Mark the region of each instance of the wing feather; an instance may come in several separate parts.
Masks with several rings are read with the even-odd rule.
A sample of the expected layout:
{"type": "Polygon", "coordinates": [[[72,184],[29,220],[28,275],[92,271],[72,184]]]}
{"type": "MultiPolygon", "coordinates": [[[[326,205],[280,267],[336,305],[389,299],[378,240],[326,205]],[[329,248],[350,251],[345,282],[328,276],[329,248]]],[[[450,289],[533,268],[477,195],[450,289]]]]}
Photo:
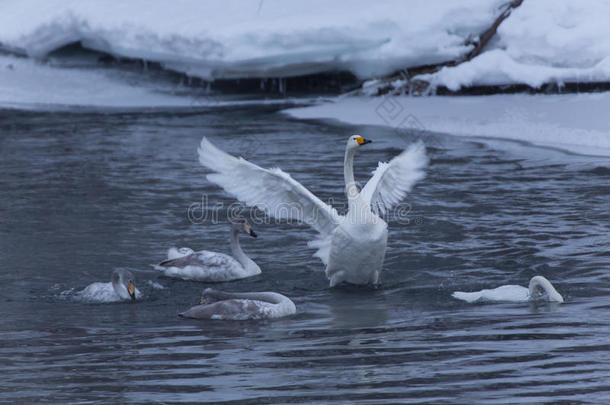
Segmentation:
{"type": "Polygon", "coordinates": [[[428,159],[425,153],[425,146],[420,142],[411,145],[404,151],[389,162],[380,162],[373,175],[363,188],[360,194],[364,201],[368,202],[373,212],[379,215],[383,215],[389,211],[404,199],[415,183],[420,180],[425,176],[424,169],[428,163],[428,159]]]}
{"type": "Polygon", "coordinates": [[[200,163],[215,173],[207,174],[208,180],[220,186],[228,193],[247,205],[256,207],[272,217],[279,219],[301,220],[317,230],[323,236],[328,235],[337,225],[340,218],[335,209],[322,201],[288,174],[277,168],[268,169],[262,168],[242,158],[237,158],[215,147],[208,139],[204,137],[198,149],[200,163]]]}

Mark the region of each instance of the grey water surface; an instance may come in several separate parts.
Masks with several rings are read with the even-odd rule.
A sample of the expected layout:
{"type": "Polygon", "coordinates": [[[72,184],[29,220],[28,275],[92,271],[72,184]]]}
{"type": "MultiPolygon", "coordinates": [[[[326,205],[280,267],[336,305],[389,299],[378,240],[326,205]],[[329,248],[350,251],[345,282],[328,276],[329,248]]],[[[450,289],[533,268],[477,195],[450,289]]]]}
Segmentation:
{"type": "Polygon", "coordinates": [[[135,111],[0,111],[0,403],[248,403],[368,403],[500,404],[511,403],[610,403],[610,236],[610,162],[516,143],[436,135],[424,137],[430,162],[426,178],[412,190],[402,210],[389,219],[389,239],[381,285],[376,288],[350,287],[329,288],[320,262],[306,245],[315,233],[299,223],[255,223],[258,239],[241,238],[244,249],[264,270],[260,276],[214,286],[231,291],[277,291],[290,297],[297,305],[297,315],[277,320],[236,322],[183,320],[176,315],[199,301],[199,293],[210,284],[163,278],[150,265],[163,260],[172,245],[228,252],[226,208],[235,201],[205,179],[206,170],[197,163],[197,145],[205,135],[222,148],[265,167],[281,167],[325,201],[331,199],[339,209],[344,203],[342,169],[345,140],[355,132],[375,141],[360,150],[355,163],[357,179],[364,184],[379,160],[388,160],[422,134],[288,118],[271,104],[203,109],[135,111]],[[567,301],[562,305],[517,303],[469,304],[454,300],[450,293],[514,284],[525,285],[537,273],[550,279],[567,301]],[[75,293],[94,281],[107,281],[116,267],[133,271],[145,298],[134,303],[91,304],[78,300],[75,293]]]}

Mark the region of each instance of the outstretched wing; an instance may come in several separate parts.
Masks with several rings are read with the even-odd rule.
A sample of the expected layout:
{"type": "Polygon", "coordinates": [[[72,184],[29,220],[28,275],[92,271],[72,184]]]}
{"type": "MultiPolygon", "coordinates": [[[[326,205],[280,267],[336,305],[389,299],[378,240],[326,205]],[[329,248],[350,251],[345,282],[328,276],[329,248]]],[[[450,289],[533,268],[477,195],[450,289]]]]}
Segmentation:
{"type": "Polygon", "coordinates": [[[340,217],[334,208],[323,202],[289,175],[278,168],[270,169],[264,169],[242,158],[236,158],[217,148],[204,137],[198,150],[200,163],[214,172],[207,175],[208,180],[220,186],[228,193],[247,205],[256,207],[272,217],[279,219],[285,219],[300,220],[314,228],[325,238],[337,225],[340,217]]]}
{"type": "Polygon", "coordinates": [[[379,215],[383,215],[404,199],[415,183],[423,178],[425,174],[423,170],[428,162],[424,145],[421,142],[410,145],[407,149],[397,156],[392,159],[389,163],[380,162],[373,175],[361,191],[360,195],[370,206],[373,212],[379,215]]]}

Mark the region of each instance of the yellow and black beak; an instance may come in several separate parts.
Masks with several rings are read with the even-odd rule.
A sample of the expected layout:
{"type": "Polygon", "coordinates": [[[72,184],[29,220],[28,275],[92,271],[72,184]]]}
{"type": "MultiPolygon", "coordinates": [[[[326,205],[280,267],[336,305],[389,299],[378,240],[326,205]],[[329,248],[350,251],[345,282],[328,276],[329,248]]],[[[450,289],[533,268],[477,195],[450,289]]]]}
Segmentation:
{"type": "Polygon", "coordinates": [[[245,223],[244,225],[244,229],[245,233],[249,234],[252,237],[256,238],[257,236],[257,235],[254,231],[250,226],[249,224],[245,223]]]}
{"type": "Polygon", "coordinates": [[[200,301],[200,304],[203,305],[205,304],[205,298],[202,294],[200,301]]]}
{"type": "Polygon", "coordinates": [[[370,143],[372,143],[372,141],[359,136],[359,137],[356,138],[357,142],[360,146],[370,143]]]}
{"type": "Polygon", "coordinates": [[[136,299],[135,292],[135,286],[133,282],[130,282],[127,288],[129,294],[132,300],[134,300],[136,299]]]}

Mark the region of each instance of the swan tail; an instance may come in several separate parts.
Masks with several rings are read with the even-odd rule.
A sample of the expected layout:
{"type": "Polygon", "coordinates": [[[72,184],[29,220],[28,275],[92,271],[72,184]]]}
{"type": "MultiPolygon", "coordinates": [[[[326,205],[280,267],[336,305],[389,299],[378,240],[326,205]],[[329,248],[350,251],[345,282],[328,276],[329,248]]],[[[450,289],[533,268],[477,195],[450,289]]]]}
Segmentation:
{"type": "Polygon", "coordinates": [[[482,297],[482,291],[478,291],[480,292],[454,292],[451,297],[471,303],[479,301],[482,297]]]}
{"type": "Polygon", "coordinates": [[[187,256],[195,252],[192,249],[183,247],[184,248],[179,248],[173,247],[168,250],[167,257],[169,258],[163,262],[187,256]]]}
{"type": "Polygon", "coordinates": [[[331,234],[324,236],[320,234],[318,238],[308,242],[308,247],[315,249],[317,249],[313,256],[318,258],[322,261],[324,265],[328,265],[329,258],[330,254],[331,244],[331,234]]]}
{"type": "Polygon", "coordinates": [[[164,271],[166,267],[171,267],[175,265],[183,264],[184,260],[180,260],[194,253],[193,249],[187,248],[177,248],[173,247],[168,250],[167,259],[162,261],[156,265],[154,265],[155,269],[164,271]]]}

